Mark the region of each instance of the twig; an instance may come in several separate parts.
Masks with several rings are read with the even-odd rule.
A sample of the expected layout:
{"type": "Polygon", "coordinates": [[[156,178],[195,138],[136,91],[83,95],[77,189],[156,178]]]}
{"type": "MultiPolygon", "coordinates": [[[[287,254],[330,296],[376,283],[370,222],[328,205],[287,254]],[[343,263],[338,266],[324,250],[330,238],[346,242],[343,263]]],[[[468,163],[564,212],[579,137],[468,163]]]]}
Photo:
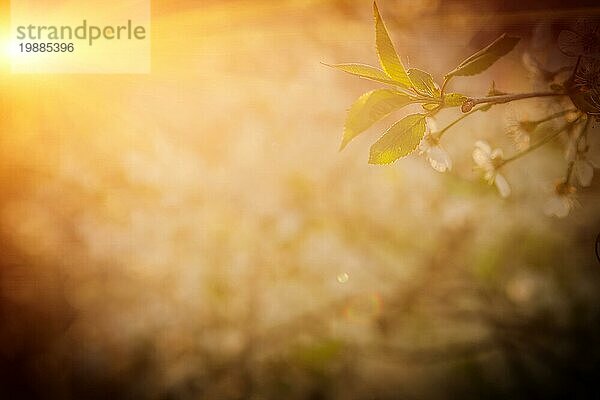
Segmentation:
{"type": "Polygon", "coordinates": [[[466,118],[472,114],[478,111],[481,111],[485,106],[477,108],[476,108],[469,111],[465,113],[455,120],[438,132],[437,137],[437,139],[441,139],[444,133],[459,122],[466,118]]]}
{"type": "Polygon", "coordinates": [[[542,97],[563,96],[568,94],[561,92],[534,92],[532,93],[513,94],[501,95],[490,96],[479,98],[468,98],[463,104],[461,110],[466,113],[472,110],[474,106],[481,104],[500,104],[523,99],[532,98],[542,97]]]}
{"type": "Polygon", "coordinates": [[[561,133],[571,126],[576,124],[581,117],[580,115],[577,119],[572,122],[566,124],[559,129],[525,150],[514,155],[513,156],[503,160],[497,168],[500,168],[508,163],[520,158],[542,146],[551,141],[555,138],[561,133]]]}

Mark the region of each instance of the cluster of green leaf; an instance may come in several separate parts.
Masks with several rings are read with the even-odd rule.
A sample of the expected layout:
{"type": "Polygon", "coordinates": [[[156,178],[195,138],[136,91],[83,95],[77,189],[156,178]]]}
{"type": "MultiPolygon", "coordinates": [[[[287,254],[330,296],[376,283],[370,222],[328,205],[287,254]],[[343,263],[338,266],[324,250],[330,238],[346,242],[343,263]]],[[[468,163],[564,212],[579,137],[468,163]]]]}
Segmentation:
{"type": "Polygon", "coordinates": [[[331,66],[351,74],[387,85],[389,88],[373,90],[362,95],[350,108],[345,125],[341,149],[358,135],[386,116],[410,104],[421,104],[422,112],[408,115],[391,126],[371,148],[369,162],[373,164],[388,164],[415,151],[427,132],[427,117],[433,116],[443,108],[463,106],[469,99],[464,95],[457,93],[445,93],[446,84],[454,77],[475,75],[484,71],[514,48],[520,39],[503,35],[486,47],[466,59],[444,77],[443,85],[439,86],[428,72],[414,68],[406,68],[396,50],[379,12],[375,2],[374,8],[376,39],[376,48],[381,68],[360,64],[339,64],[331,66]]]}

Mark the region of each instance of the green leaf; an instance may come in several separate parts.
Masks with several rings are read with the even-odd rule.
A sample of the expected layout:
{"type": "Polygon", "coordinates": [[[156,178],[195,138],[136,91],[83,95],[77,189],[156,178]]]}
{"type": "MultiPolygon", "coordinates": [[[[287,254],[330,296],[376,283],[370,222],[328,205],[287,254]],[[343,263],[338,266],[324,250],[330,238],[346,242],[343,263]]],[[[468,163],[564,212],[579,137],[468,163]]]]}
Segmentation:
{"type": "Polygon", "coordinates": [[[368,65],[360,64],[340,64],[334,65],[324,64],[326,65],[343,71],[347,73],[361,77],[367,79],[391,85],[398,86],[399,84],[386,75],[385,72],[377,68],[368,65]]]}
{"type": "Polygon", "coordinates": [[[447,106],[453,107],[457,106],[461,106],[467,98],[466,96],[458,93],[448,93],[444,95],[444,104],[447,106]]]}
{"type": "Polygon", "coordinates": [[[425,133],[426,129],[425,115],[421,114],[413,114],[407,116],[393,125],[371,148],[369,163],[374,164],[388,164],[393,162],[400,158],[408,155],[416,149],[425,133]]]}
{"type": "Polygon", "coordinates": [[[432,111],[440,107],[440,104],[436,103],[427,103],[422,105],[422,108],[427,111],[432,111]]]}
{"type": "Polygon", "coordinates": [[[344,128],[344,135],[340,150],[342,149],[356,136],[370,127],[375,123],[392,112],[403,107],[411,102],[410,96],[397,91],[386,89],[379,89],[363,94],[352,106],[349,111],[344,128]]]}
{"type": "Polygon", "coordinates": [[[468,76],[478,74],[486,70],[497,61],[512,50],[521,39],[504,34],[489,45],[471,56],[464,61],[455,69],[446,75],[446,79],[455,76],[468,76]]]}
{"type": "Polygon", "coordinates": [[[374,10],[376,34],[376,47],[381,65],[386,74],[403,87],[407,88],[411,87],[410,79],[403,64],[399,58],[381,17],[376,3],[374,3],[374,10]]]}
{"type": "Polygon", "coordinates": [[[408,69],[408,73],[413,87],[423,94],[436,98],[440,98],[440,89],[434,81],[431,75],[424,71],[417,69],[408,69]]]}

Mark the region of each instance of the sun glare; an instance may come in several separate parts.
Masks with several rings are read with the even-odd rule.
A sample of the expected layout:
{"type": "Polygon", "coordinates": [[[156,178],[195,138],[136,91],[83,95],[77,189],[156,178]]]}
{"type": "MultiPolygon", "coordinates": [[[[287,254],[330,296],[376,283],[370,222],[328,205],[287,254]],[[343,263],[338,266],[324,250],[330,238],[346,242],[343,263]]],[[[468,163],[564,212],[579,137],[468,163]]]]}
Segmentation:
{"type": "Polygon", "coordinates": [[[18,43],[15,41],[10,40],[6,40],[4,45],[7,56],[10,60],[17,58],[20,54],[18,47],[18,43]]]}

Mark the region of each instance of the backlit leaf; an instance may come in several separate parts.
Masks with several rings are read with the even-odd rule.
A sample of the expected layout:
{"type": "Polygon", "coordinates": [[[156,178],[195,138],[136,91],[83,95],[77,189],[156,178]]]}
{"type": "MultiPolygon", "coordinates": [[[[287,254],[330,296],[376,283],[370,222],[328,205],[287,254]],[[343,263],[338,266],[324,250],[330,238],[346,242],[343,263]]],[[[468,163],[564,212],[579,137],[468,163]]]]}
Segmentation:
{"type": "Polygon", "coordinates": [[[342,64],[332,65],[324,64],[326,65],[343,71],[347,73],[361,77],[367,79],[391,85],[398,86],[399,84],[395,82],[383,71],[377,68],[368,65],[360,64],[342,64]]]}
{"type": "Polygon", "coordinates": [[[467,98],[467,97],[461,94],[457,93],[448,93],[444,95],[444,104],[451,107],[460,106],[462,105],[467,98]]]}
{"type": "Polygon", "coordinates": [[[408,69],[408,73],[413,87],[419,91],[420,93],[428,95],[435,98],[440,98],[440,89],[433,79],[431,75],[424,71],[417,69],[408,69]]]}
{"type": "Polygon", "coordinates": [[[440,107],[440,104],[436,103],[427,103],[422,105],[422,108],[427,111],[432,111],[440,107]]]}
{"type": "Polygon", "coordinates": [[[352,106],[349,111],[344,130],[344,136],[341,146],[341,150],[356,136],[370,127],[375,123],[392,112],[401,108],[411,102],[410,96],[397,91],[386,89],[379,89],[363,94],[352,106]]]}
{"type": "Polygon", "coordinates": [[[387,74],[390,77],[395,81],[406,88],[411,88],[411,83],[405,68],[400,59],[391,40],[380,14],[376,3],[374,3],[374,10],[376,34],[376,47],[380,62],[383,69],[387,74]]]}
{"type": "Polygon", "coordinates": [[[408,155],[416,149],[425,133],[426,129],[425,115],[421,114],[412,114],[395,123],[371,148],[369,162],[372,164],[388,164],[393,162],[400,158],[408,155]]]}
{"type": "Polygon", "coordinates": [[[498,60],[512,50],[521,39],[504,34],[489,45],[471,56],[464,61],[455,69],[446,75],[446,79],[455,76],[468,76],[478,74],[486,70],[498,60]]]}

